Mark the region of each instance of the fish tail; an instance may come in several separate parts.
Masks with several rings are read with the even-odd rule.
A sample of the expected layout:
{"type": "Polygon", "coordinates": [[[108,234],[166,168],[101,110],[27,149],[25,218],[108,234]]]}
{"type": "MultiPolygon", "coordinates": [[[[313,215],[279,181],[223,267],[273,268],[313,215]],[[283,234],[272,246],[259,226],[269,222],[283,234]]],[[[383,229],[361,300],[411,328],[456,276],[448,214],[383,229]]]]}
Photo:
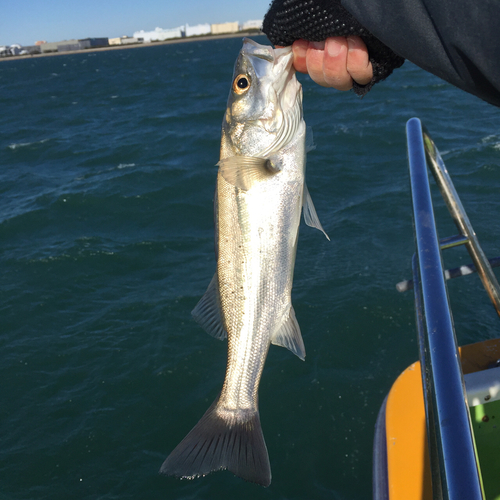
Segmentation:
{"type": "Polygon", "coordinates": [[[246,480],[267,487],[271,482],[271,472],[267,449],[262,432],[258,410],[240,410],[232,411],[219,408],[216,400],[196,425],[166,459],[160,469],[161,474],[190,479],[206,475],[210,472],[225,469],[246,480]]]}

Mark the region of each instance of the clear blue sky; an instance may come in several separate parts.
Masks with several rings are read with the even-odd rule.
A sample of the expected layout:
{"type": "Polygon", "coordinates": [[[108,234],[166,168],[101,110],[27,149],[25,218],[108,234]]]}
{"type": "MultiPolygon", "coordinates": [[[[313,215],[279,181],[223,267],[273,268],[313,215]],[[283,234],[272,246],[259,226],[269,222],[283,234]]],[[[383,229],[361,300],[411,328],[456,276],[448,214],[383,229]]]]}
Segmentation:
{"type": "Polygon", "coordinates": [[[252,19],[263,19],[271,0],[132,0],[86,0],[82,1],[66,0],[25,0],[20,2],[12,1],[4,1],[0,9],[0,46],[18,43],[22,45],[33,45],[37,40],[54,41],[92,37],[116,37],[124,35],[131,36],[134,31],[143,30],[149,31],[157,27],[172,28],[185,24],[218,23],[236,21],[242,22],[252,19]]]}

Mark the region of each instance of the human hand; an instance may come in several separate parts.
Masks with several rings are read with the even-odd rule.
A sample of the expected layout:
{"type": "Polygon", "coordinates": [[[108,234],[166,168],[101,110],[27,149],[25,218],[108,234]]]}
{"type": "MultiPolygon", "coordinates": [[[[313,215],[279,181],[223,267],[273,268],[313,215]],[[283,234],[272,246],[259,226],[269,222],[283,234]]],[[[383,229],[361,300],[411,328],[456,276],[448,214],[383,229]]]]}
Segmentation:
{"type": "Polygon", "coordinates": [[[294,57],[294,66],[297,71],[304,73],[308,73],[312,80],[324,87],[331,87],[345,91],[350,90],[353,86],[353,80],[360,85],[367,85],[373,79],[373,68],[369,60],[367,47],[360,37],[354,36],[350,37],[331,37],[322,42],[310,42],[303,40],[296,40],[292,46],[294,57]]]}

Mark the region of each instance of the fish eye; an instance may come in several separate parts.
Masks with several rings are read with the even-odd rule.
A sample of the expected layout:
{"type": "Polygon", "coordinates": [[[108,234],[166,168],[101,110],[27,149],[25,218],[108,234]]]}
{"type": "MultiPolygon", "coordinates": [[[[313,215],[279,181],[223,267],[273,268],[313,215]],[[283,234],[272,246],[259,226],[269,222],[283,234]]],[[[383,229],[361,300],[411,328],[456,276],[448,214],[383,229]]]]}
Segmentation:
{"type": "Polygon", "coordinates": [[[233,85],[233,89],[236,94],[241,95],[247,92],[250,87],[251,82],[248,76],[243,74],[239,74],[234,80],[233,85]]]}

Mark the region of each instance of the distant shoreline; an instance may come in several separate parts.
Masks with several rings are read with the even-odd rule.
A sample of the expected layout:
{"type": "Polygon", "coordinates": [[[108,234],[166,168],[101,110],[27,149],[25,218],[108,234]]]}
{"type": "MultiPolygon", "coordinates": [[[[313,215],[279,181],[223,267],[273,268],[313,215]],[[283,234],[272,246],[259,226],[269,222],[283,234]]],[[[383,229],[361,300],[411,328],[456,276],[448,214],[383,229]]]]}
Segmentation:
{"type": "Polygon", "coordinates": [[[8,61],[25,59],[28,60],[44,57],[53,56],[69,55],[77,53],[85,53],[103,51],[129,49],[181,43],[186,43],[198,41],[202,41],[219,39],[244,37],[247,36],[261,36],[265,34],[260,31],[251,30],[249,31],[242,31],[237,33],[233,33],[216,35],[208,35],[178,38],[155,42],[145,43],[139,43],[135,44],[110,46],[69,51],[59,52],[53,52],[29,55],[20,55],[16,56],[0,57],[0,61],[8,61]]]}

